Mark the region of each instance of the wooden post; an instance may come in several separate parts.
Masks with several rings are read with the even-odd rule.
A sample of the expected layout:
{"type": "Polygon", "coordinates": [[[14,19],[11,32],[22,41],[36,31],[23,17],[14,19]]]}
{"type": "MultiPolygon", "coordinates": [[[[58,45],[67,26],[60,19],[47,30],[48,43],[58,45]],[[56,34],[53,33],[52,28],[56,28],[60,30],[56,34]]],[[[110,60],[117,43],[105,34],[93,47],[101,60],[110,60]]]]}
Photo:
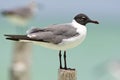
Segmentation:
{"type": "Polygon", "coordinates": [[[10,69],[10,79],[13,80],[30,80],[30,72],[31,58],[31,44],[30,43],[20,42],[16,42],[15,45],[13,56],[12,63],[10,69]]]}
{"type": "Polygon", "coordinates": [[[58,80],[76,80],[77,79],[76,74],[76,70],[74,69],[69,69],[67,70],[63,69],[59,69],[58,72],[58,80]]]}

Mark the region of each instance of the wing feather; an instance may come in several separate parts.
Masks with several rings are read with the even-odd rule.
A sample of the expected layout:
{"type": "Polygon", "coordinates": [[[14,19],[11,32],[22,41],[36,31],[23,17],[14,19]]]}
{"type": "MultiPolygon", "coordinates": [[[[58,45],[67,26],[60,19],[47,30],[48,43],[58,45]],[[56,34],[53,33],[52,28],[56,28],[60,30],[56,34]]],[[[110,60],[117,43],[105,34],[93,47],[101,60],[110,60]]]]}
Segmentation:
{"type": "Polygon", "coordinates": [[[70,38],[79,34],[76,32],[76,28],[73,27],[69,24],[62,24],[58,25],[53,25],[49,26],[46,28],[40,29],[42,28],[34,28],[29,30],[27,35],[29,36],[27,37],[31,37],[29,38],[34,39],[41,40],[41,39],[48,42],[56,44],[60,43],[63,39],[64,39],[70,38]]]}

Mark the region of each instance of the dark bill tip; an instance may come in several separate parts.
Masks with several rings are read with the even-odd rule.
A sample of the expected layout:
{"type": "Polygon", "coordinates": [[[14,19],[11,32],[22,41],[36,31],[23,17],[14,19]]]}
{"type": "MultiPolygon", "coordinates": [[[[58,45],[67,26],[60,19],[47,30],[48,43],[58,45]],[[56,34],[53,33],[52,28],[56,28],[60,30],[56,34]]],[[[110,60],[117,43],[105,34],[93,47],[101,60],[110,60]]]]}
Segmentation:
{"type": "Polygon", "coordinates": [[[91,23],[99,24],[99,22],[98,21],[90,20],[91,23]]]}

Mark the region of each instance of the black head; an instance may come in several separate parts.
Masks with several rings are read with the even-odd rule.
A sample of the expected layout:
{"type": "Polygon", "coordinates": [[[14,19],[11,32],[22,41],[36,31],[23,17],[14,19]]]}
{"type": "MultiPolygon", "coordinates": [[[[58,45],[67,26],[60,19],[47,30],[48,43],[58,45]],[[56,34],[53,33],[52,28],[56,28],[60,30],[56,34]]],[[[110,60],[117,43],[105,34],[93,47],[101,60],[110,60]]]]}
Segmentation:
{"type": "Polygon", "coordinates": [[[99,22],[97,21],[91,20],[87,15],[83,14],[79,14],[75,16],[74,19],[75,21],[82,25],[86,25],[88,23],[92,23],[99,24],[99,22]]]}

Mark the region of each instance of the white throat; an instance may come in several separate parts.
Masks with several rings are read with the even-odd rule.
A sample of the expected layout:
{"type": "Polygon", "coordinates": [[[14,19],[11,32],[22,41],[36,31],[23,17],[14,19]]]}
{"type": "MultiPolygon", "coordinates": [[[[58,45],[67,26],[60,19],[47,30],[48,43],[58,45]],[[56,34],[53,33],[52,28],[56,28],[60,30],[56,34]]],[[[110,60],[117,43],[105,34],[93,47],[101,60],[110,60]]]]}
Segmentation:
{"type": "Polygon", "coordinates": [[[87,30],[86,26],[80,24],[74,20],[72,22],[73,27],[75,27],[76,28],[78,33],[85,32],[85,34],[87,30]]]}

